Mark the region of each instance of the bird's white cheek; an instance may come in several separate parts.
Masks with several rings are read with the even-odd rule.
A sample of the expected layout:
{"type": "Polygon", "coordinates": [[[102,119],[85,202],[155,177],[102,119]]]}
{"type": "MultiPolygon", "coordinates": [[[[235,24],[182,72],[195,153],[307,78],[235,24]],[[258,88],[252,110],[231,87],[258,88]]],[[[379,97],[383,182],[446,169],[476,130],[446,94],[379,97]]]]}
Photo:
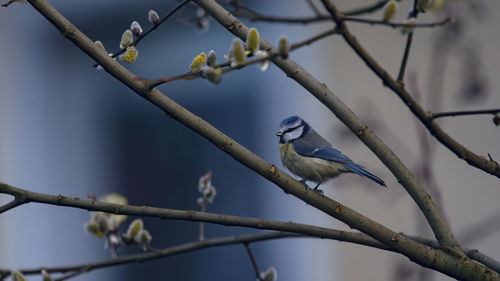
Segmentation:
{"type": "Polygon", "coordinates": [[[283,136],[284,141],[287,142],[300,138],[303,132],[304,128],[305,127],[301,126],[292,131],[285,133],[283,136]]]}

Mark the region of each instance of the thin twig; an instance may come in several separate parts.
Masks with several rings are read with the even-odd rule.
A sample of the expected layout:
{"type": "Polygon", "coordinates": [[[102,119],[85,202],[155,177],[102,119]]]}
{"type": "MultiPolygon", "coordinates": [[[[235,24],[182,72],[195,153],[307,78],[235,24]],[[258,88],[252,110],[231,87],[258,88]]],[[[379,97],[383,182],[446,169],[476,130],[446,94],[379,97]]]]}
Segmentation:
{"type": "Polygon", "coordinates": [[[90,271],[89,267],[87,266],[82,266],[82,267],[75,270],[75,271],[61,277],[56,279],[53,279],[53,281],[61,281],[68,280],[74,277],[81,275],[90,271]]]}
{"type": "Polygon", "coordinates": [[[500,113],[500,108],[495,108],[497,109],[474,110],[466,111],[452,111],[448,112],[432,113],[430,115],[430,119],[434,120],[435,119],[445,117],[459,116],[468,115],[475,115],[490,114],[494,115],[498,113],[500,113]]]}
{"type": "MultiPolygon", "coordinates": [[[[133,41],[130,45],[131,46],[137,46],[141,40],[147,36],[161,25],[169,18],[177,12],[178,10],[191,1],[192,0],[184,0],[184,1],[180,3],[176,6],[160,20],[158,24],[154,24],[151,28],[144,32],[133,41]]],[[[126,47],[115,52],[110,57],[114,58],[126,51],[126,47]]],[[[94,64],[93,66],[94,68],[98,66],[98,64],[94,64]]]]}
{"type": "Polygon", "coordinates": [[[447,23],[451,23],[455,22],[453,17],[448,17],[443,20],[438,22],[424,23],[396,23],[379,20],[361,18],[344,16],[342,19],[346,21],[361,23],[373,25],[382,25],[389,26],[395,28],[429,28],[446,25],[447,23]]]}
{"type": "Polygon", "coordinates": [[[412,32],[411,30],[407,36],[407,38],[404,53],[402,58],[399,72],[397,77],[397,81],[403,85],[404,81],[404,77],[408,59],[411,46],[413,39],[413,29],[412,32]]]}
{"type": "MultiPolygon", "coordinates": [[[[199,241],[201,241],[205,240],[204,229],[204,222],[200,222],[199,225],[199,241]]],[[[205,212],[206,210],[206,204],[207,204],[205,200],[204,199],[201,205],[201,212],[205,212]]]]}
{"type": "Polygon", "coordinates": [[[365,7],[357,8],[352,10],[341,12],[346,16],[353,16],[371,13],[375,12],[384,7],[389,0],[383,0],[367,6],[365,7]]]}
{"type": "Polygon", "coordinates": [[[321,16],[321,13],[314,3],[313,0],[306,0],[306,1],[310,7],[315,13],[317,16],[321,16]]]}
{"type": "MultiPolygon", "coordinates": [[[[42,270],[44,270],[49,273],[71,273],[67,276],[64,276],[62,280],[70,278],[85,272],[89,272],[97,269],[126,264],[133,263],[141,263],[147,261],[194,251],[207,248],[228,245],[238,244],[285,238],[294,237],[303,237],[303,236],[291,233],[279,232],[269,232],[265,233],[251,234],[216,238],[209,239],[182,244],[160,250],[156,252],[150,252],[128,255],[100,262],[76,265],[55,267],[48,267],[28,269],[24,269],[18,270],[24,275],[34,275],[41,274],[42,270]]],[[[0,270],[4,277],[8,277],[11,273],[11,270],[0,270]]]]}
{"type": "Polygon", "coordinates": [[[23,204],[28,203],[28,201],[23,198],[25,197],[20,196],[18,197],[6,204],[0,207],[0,214],[1,214],[7,211],[23,204]]]}
{"type": "Polygon", "coordinates": [[[293,51],[307,45],[309,45],[319,40],[329,36],[331,35],[338,34],[339,32],[337,28],[334,28],[329,30],[312,37],[308,39],[304,40],[300,42],[295,43],[290,46],[290,51],[293,51]]]}
{"type": "Polygon", "coordinates": [[[253,268],[255,272],[256,278],[261,281],[264,281],[261,276],[260,271],[254,256],[250,247],[250,244],[248,243],[244,243],[244,247],[245,247],[252,264],[253,268]]]}
{"type": "MultiPolygon", "coordinates": [[[[148,83],[148,87],[153,88],[165,83],[182,80],[189,80],[199,78],[203,76],[202,70],[195,72],[190,72],[178,75],[171,77],[166,77],[153,80],[149,80],[145,79],[148,83]]],[[[239,70],[245,67],[273,59],[279,55],[278,53],[274,53],[267,56],[257,59],[250,60],[243,64],[239,65],[231,66],[231,62],[225,62],[214,67],[216,68],[223,68],[221,75],[235,70],[239,70]]],[[[295,43],[290,46],[290,51],[294,51],[300,48],[313,43],[328,36],[339,33],[337,29],[335,28],[324,32],[299,42],[295,43]]]]}
{"type": "MultiPolygon", "coordinates": [[[[252,21],[258,21],[278,23],[303,24],[317,23],[330,20],[330,15],[323,15],[320,13],[313,17],[290,17],[270,16],[266,16],[259,13],[247,7],[239,5],[233,13],[236,16],[248,19],[252,21]]],[[[343,15],[348,16],[353,16],[371,13],[376,11],[382,8],[389,0],[385,0],[383,1],[378,1],[377,3],[364,7],[358,8],[344,12],[343,15]]]]}

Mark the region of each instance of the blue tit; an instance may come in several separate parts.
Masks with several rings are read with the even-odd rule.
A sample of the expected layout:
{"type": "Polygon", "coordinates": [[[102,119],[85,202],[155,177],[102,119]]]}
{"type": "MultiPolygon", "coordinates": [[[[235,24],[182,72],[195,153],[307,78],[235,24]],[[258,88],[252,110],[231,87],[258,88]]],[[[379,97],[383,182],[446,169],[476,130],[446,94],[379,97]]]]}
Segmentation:
{"type": "Polygon", "coordinates": [[[325,139],[321,136],[307,123],[301,118],[297,116],[291,116],[282,121],[276,134],[279,138],[280,157],[284,166],[294,174],[302,178],[301,182],[308,188],[305,182],[309,180],[318,184],[314,189],[321,192],[318,188],[320,184],[343,173],[354,173],[368,178],[385,187],[384,181],[369,172],[336,149],[325,139]]]}

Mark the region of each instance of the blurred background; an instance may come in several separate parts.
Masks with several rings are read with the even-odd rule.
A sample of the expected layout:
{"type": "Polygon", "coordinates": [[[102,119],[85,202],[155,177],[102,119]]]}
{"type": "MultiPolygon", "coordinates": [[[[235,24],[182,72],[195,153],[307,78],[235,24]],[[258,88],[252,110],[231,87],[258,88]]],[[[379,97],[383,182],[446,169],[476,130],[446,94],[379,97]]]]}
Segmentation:
{"type": "MultiPolygon", "coordinates": [[[[311,224],[349,230],[347,226],[305,204],[241,165],[195,133],[169,117],[104,72],[92,68],[93,61],[70,42],[30,6],[16,3],[0,10],[0,52],[3,56],[0,66],[0,181],[33,191],[85,198],[89,192],[99,195],[115,191],[126,196],[131,204],[178,209],[198,209],[198,178],[211,170],[217,195],[206,211],[218,213],[311,224]]],[[[223,76],[222,83],[215,86],[201,79],[175,82],[158,87],[168,96],[266,160],[281,167],[275,132],[281,120],[289,115],[300,115],[343,152],[387,182],[387,190],[355,175],[345,175],[322,186],[325,194],[396,231],[433,238],[429,228],[413,201],[379,160],[324,106],[275,66],[264,72],[253,66],[223,76]]],[[[468,165],[430,137],[397,96],[384,86],[339,36],[333,36],[292,53],[291,57],[331,89],[387,143],[427,188],[443,210],[452,229],[464,247],[476,248],[496,259],[500,260],[500,207],[500,185],[497,178],[468,165]]],[[[447,1],[442,11],[420,15],[419,22],[433,22],[452,15],[457,21],[450,26],[416,30],[407,70],[406,85],[428,111],[442,111],[498,108],[500,103],[498,71],[500,67],[498,27],[500,20],[492,11],[500,10],[500,1],[447,1]]],[[[262,271],[272,266],[277,269],[279,280],[452,280],[439,273],[434,273],[410,262],[403,256],[361,246],[327,240],[299,238],[251,244],[262,271]]],[[[90,218],[87,211],[37,204],[27,204],[0,215],[0,268],[26,268],[68,265],[107,260],[111,255],[103,247],[104,242],[84,231],[84,223],[90,218]]],[[[216,50],[220,62],[234,37],[212,19],[193,22],[197,15],[196,7],[184,7],[181,12],[140,43],[138,61],[125,66],[139,76],[150,78],[167,77],[187,72],[193,58],[202,51],[216,50]]],[[[236,245],[208,249],[144,263],[96,270],[73,279],[80,280],[218,280],[224,279],[255,280],[253,269],[243,246],[236,245]]],[[[122,32],[135,20],[148,29],[147,12],[153,8],[162,16],[178,3],[174,1],[54,1],[49,2],[93,40],[101,40],[109,52],[117,50],[122,32]]],[[[500,159],[500,129],[493,124],[491,115],[446,118],[439,121],[445,131],[477,154],[500,159]]],[[[397,75],[406,39],[399,31],[391,28],[350,23],[349,27],[358,39],[393,77],[397,75]]],[[[153,247],[162,248],[198,239],[198,223],[144,218],[145,226],[153,235],[153,247]]],[[[333,27],[330,22],[305,25],[243,21],[249,25],[257,27],[262,37],[273,43],[284,35],[292,42],[297,42],[333,27]]],[[[264,15],[287,16],[315,16],[305,0],[253,1],[242,3],[264,15]]],[[[252,229],[206,225],[206,238],[256,232],[252,229]]],[[[345,1],[335,1],[342,10],[368,5],[375,1],[345,1]]],[[[403,21],[413,1],[401,1],[395,21],[403,21]]],[[[141,251],[135,247],[120,247],[119,255],[141,251]]],[[[382,19],[382,11],[364,17],[382,19]]],[[[0,204],[12,199],[0,194],[0,204]]]]}

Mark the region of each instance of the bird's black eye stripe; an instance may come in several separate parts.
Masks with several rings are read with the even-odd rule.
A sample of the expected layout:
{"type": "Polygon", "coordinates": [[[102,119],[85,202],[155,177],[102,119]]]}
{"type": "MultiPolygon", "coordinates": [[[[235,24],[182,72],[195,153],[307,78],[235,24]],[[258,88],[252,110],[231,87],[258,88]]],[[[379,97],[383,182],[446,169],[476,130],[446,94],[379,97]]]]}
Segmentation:
{"type": "Polygon", "coordinates": [[[301,126],[300,124],[299,126],[293,127],[288,129],[283,132],[286,133],[293,131],[301,126]]]}

